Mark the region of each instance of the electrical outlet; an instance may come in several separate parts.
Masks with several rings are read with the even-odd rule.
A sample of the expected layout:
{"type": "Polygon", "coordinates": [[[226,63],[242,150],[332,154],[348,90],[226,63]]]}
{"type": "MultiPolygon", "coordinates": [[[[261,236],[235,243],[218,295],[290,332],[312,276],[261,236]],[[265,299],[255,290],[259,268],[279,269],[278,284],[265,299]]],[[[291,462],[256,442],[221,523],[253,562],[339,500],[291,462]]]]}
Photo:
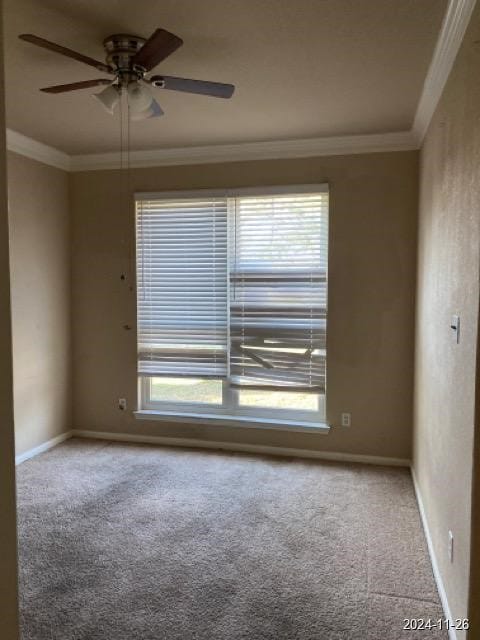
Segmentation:
{"type": "Polygon", "coordinates": [[[119,398],[118,403],[118,408],[123,411],[125,411],[127,408],[127,400],[124,398],[119,398]]]}
{"type": "Polygon", "coordinates": [[[452,531],[448,531],[448,556],[449,560],[453,563],[454,553],[454,540],[452,531]]]}
{"type": "Polygon", "coordinates": [[[341,425],[344,427],[350,427],[351,425],[351,414],[349,413],[342,413],[341,416],[341,425]]]}

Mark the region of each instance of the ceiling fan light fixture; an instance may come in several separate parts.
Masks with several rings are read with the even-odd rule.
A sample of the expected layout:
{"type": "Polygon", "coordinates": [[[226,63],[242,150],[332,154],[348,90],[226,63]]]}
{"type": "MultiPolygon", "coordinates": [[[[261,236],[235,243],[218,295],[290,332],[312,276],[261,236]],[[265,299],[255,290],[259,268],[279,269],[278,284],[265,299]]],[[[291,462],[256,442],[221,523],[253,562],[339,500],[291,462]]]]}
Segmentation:
{"type": "Polygon", "coordinates": [[[130,119],[135,121],[142,120],[163,115],[163,111],[158,103],[153,97],[148,89],[137,82],[133,82],[128,85],[127,90],[130,118],[130,119]]]}
{"type": "Polygon", "coordinates": [[[93,94],[93,97],[99,101],[108,113],[113,114],[116,107],[120,100],[120,87],[116,85],[110,85],[98,94],[93,94]]]}
{"type": "Polygon", "coordinates": [[[184,43],[178,36],[158,27],[148,39],[138,36],[126,34],[113,34],[104,39],[103,43],[106,54],[106,63],[100,61],[58,44],[32,34],[20,34],[19,38],[27,42],[85,64],[110,75],[110,78],[101,78],[46,87],[39,89],[48,94],[61,94],[101,85],[108,85],[104,90],[94,96],[99,101],[109,114],[113,115],[115,107],[121,102],[123,90],[127,93],[130,119],[135,120],[147,119],[163,115],[162,109],[142,82],[155,88],[221,98],[231,98],[235,89],[234,85],[179,77],[154,75],[150,77],[145,76],[161,62],[167,58],[184,43]]]}
{"type": "Polygon", "coordinates": [[[134,113],[130,112],[130,119],[134,121],[144,120],[147,119],[157,117],[164,115],[164,112],[157,101],[153,99],[151,105],[145,110],[140,112],[134,113]]]}

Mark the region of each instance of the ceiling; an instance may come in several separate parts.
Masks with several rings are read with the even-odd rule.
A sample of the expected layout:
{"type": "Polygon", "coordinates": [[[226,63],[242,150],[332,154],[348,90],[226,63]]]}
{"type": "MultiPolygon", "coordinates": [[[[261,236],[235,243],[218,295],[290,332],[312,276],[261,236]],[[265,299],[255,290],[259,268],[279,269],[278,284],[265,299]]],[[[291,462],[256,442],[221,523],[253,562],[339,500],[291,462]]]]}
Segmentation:
{"type": "Polygon", "coordinates": [[[95,69],[18,40],[19,33],[33,33],[103,61],[102,40],[109,34],[123,32],[146,37],[160,26],[180,36],[185,44],[155,69],[156,73],[234,83],[237,89],[231,101],[156,89],[157,98],[165,112],[165,117],[131,123],[131,149],[148,149],[405,131],[410,130],[448,0],[239,0],[134,0],[4,0],[4,11],[7,127],[73,155],[117,150],[119,145],[119,118],[108,115],[91,96],[98,88],[57,95],[39,93],[39,87],[102,77],[95,69]]]}

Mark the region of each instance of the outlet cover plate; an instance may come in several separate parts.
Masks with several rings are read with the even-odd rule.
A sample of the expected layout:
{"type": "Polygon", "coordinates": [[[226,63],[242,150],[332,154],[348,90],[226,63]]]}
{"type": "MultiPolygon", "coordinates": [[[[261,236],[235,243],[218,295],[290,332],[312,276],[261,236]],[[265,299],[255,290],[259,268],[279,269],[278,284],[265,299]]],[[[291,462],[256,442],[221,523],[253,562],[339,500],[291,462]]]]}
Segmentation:
{"type": "Polygon", "coordinates": [[[351,414],[346,412],[341,414],[341,423],[343,427],[350,427],[351,425],[351,414]]]}

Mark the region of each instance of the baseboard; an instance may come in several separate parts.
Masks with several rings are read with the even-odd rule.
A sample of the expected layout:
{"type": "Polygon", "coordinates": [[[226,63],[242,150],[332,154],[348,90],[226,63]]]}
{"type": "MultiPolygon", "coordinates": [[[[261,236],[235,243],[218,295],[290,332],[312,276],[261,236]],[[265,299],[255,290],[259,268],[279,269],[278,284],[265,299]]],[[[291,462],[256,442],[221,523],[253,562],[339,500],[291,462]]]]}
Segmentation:
{"type": "Polygon", "coordinates": [[[150,436],[138,434],[130,434],[110,432],[101,432],[75,429],[63,433],[36,447],[16,456],[15,461],[17,465],[50,449],[72,437],[88,438],[124,442],[128,442],[180,447],[209,449],[262,454],[313,459],[370,464],[377,465],[410,467],[410,460],[400,458],[354,454],[349,454],[341,452],[321,451],[263,445],[239,443],[161,436],[150,436]]]}
{"type": "Polygon", "coordinates": [[[425,510],[419,487],[414,470],[413,466],[411,466],[411,473],[416,497],[423,527],[426,539],[434,576],[442,606],[445,618],[451,623],[448,631],[450,640],[457,640],[457,635],[455,629],[453,629],[454,620],[451,613],[446,592],[441,575],[437,561],[429,528],[425,510]]]}
{"type": "Polygon", "coordinates": [[[15,464],[18,465],[25,461],[34,457],[52,448],[68,439],[72,437],[72,432],[68,431],[61,434],[21,454],[15,456],[15,464]]]}
{"type": "Polygon", "coordinates": [[[126,442],[163,445],[168,446],[194,448],[222,450],[228,451],[274,455],[285,457],[293,457],[348,462],[352,462],[392,466],[410,466],[410,461],[405,459],[364,455],[339,453],[340,452],[319,451],[242,443],[237,443],[162,436],[150,436],[138,434],[131,434],[108,432],[102,432],[74,429],[71,433],[73,437],[77,437],[126,442]]]}

